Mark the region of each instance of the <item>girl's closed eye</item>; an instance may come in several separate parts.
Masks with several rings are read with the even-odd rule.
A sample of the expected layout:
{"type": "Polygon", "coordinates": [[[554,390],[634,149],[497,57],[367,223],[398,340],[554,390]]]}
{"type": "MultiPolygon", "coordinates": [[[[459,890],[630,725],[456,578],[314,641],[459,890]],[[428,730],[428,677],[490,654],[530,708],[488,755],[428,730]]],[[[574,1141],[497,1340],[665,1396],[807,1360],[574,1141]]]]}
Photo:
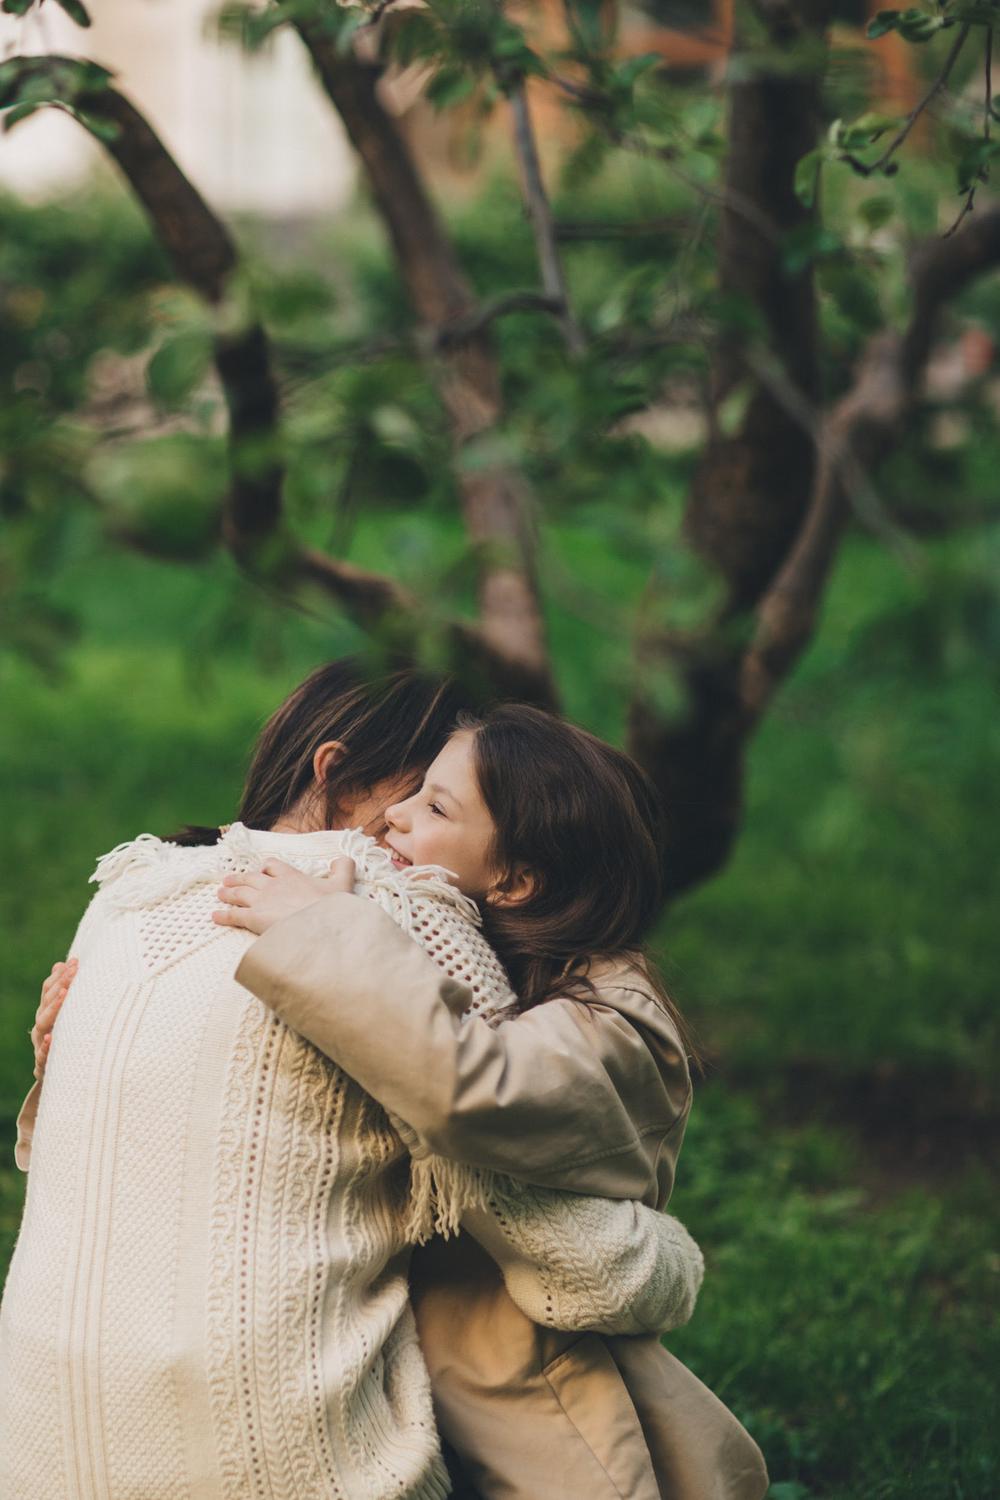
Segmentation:
{"type": "Polygon", "coordinates": [[[438,815],[443,817],[447,816],[441,806],[436,803],[430,803],[430,811],[438,815]]]}

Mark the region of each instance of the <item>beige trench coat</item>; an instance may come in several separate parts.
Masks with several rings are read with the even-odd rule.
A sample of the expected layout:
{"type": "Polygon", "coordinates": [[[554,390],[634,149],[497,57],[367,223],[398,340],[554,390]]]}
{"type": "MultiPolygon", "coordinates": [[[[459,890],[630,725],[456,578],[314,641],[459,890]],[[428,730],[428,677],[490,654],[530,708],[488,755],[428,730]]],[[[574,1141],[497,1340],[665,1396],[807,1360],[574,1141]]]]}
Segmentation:
{"type": "MultiPolygon", "coordinates": [[[[274,926],[245,953],[236,978],[349,1073],[390,1112],[407,1123],[412,1154],[435,1153],[545,1186],[665,1207],[692,1097],[687,1063],[674,1025],[635,968],[610,965],[595,973],[597,1001],[557,999],[495,1027],[480,1018],[460,1019],[471,996],[371,902],[336,893],[274,926]]],[[[410,1282],[422,1347],[430,1371],[440,1431],[462,1465],[455,1493],[490,1500],[761,1500],[768,1483],[762,1455],[738,1421],[656,1338],[562,1333],[534,1325],[509,1299],[497,1267],[467,1234],[434,1242],[415,1254],[410,1282]]]]}

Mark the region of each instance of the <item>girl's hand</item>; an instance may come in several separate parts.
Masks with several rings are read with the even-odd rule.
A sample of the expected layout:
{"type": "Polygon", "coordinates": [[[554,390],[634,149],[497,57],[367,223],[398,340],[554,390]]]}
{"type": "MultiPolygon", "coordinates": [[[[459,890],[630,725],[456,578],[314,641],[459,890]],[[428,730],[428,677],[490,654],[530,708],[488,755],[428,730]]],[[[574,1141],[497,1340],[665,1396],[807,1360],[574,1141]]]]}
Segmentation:
{"type": "Polygon", "coordinates": [[[278,860],[269,859],[259,872],[226,876],[217,893],[225,907],[212,913],[215,923],[244,929],[260,935],[283,918],[313,904],[323,896],[340,887],[332,884],[331,878],[308,875],[278,860]]]}
{"type": "Polygon", "coordinates": [[[77,972],[78,962],[75,958],[55,964],[42,986],[40,1004],[30,1034],[35,1055],[34,1076],[37,1081],[42,1078],[50,1049],[52,1030],[71,983],[77,972]]]}

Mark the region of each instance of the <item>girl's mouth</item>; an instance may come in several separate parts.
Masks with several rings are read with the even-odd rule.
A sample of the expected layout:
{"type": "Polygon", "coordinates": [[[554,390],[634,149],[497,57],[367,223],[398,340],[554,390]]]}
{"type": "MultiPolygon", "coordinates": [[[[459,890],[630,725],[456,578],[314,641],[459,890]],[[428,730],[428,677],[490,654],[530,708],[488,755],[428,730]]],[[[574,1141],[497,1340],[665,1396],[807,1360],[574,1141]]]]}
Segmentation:
{"type": "Polygon", "coordinates": [[[390,856],[391,862],[396,869],[404,869],[409,868],[413,862],[402,855],[390,845],[386,845],[390,856]]]}

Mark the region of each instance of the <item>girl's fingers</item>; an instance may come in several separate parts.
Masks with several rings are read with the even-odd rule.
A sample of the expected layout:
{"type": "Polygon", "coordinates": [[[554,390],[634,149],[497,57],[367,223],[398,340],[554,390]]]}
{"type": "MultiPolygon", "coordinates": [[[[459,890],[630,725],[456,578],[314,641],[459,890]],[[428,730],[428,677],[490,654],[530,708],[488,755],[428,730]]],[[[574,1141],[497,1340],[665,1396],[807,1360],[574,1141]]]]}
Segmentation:
{"type": "Polygon", "coordinates": [[[212,920],[222,925],[243,926],[245,922],[248,912],[246,907],[233,905],[212,911],[212,920]]]}
{"type": "Polygon", "coordinates": [[[334,891],[353,893],[356,878],[356,865],[354,860],[347,856],[341,856],[331,861],[328,888],[334,891]]]}
{"type": "Polygon", "coordinates": [[[259,889],[264,886],[265,880],[262,872],[245,872],[241,873],[226,875],[221,883],[225,887],[231,887],[246,886],[259,889]]]}
{"type": "Polygon", "coordinates": [[[66,997],[66,990],[62,990],[48,997],[43,996],[43,1000],[36,1012],[35,1022],[41,1031],[51,1030],[66,997]]]}
{"type": "Polygon", "coordinates": [[[212,921],[219,925],[229,926],[249,930],[256,930],[252,925],[253,919],[253,914],[245,908],[233,908],[228,907],[212,911],[212,921]]]}
{"type": "Polygon", "coordinates": [[[60,1005],[52,1007],[40,1008],[36,1014],[35,1023],[39,1035],[43,1035],[52,1031],[59,1013],[60,1005]]]}
{"type": "Polygon", "coordinates": [[[217,891],[217,896],[219,900],[232,906],[247,906],[254,893],[254,889],[246,884],[229,886],[220,886],[217,891]]]}

